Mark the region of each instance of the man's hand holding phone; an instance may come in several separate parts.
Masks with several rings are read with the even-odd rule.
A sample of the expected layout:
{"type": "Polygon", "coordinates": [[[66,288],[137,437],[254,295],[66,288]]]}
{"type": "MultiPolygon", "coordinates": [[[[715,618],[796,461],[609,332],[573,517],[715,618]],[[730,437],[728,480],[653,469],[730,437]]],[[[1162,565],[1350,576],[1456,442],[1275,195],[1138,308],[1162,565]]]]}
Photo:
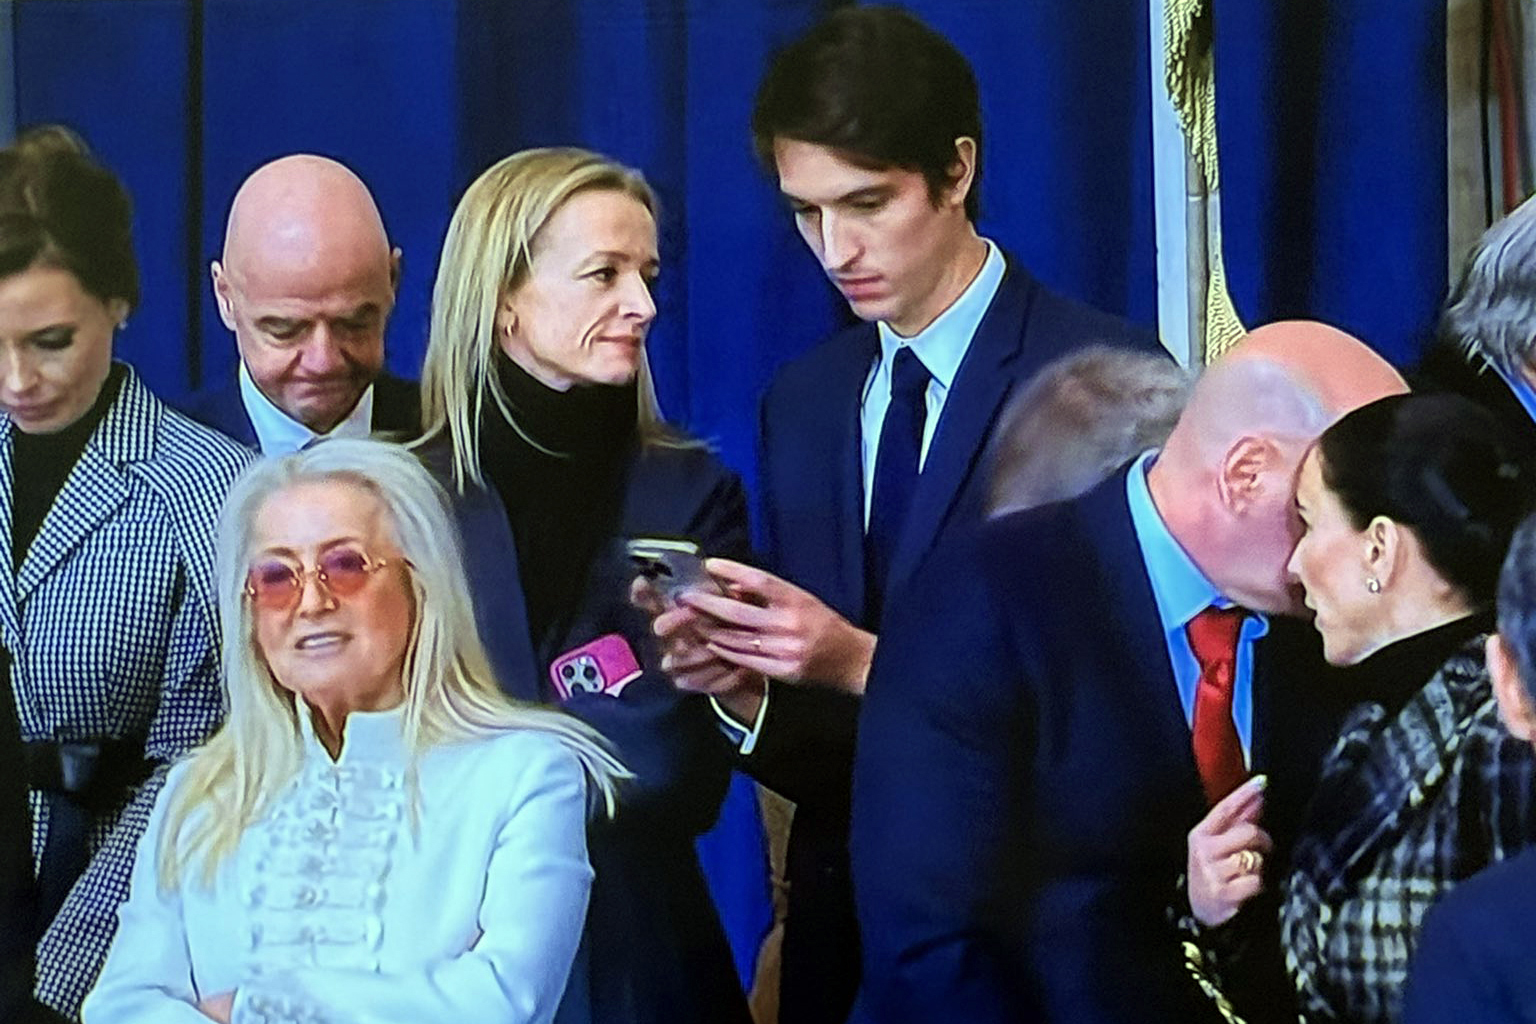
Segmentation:
{"type": "Polygon", "coordinates": [[[661,668],[681,691],[710,695],[725,713],[747,728],[756,720],[767,684],[762,675],[717,657],[694,628],[699,614],[677,603],[682,594],[700,589],[723,595],[719,585],[705,572],[697,547],[690,542],[642,538],[629,542],[627,549],[638,573],[630,588],[630,602],[650,615],[663,653],[661,668]]]}
{"type": "Polygon", "coordinates": [[[677,599],[678,610],[695,613],[689,624],[713,654],[729,663],[783,681],[827,686],[853,693],[863,693],[877,636],[858,628],[807,591],[771,573],[728,559],[710,558],[703,567],[723,593],[694,589],[683,591],[677,599]]]}

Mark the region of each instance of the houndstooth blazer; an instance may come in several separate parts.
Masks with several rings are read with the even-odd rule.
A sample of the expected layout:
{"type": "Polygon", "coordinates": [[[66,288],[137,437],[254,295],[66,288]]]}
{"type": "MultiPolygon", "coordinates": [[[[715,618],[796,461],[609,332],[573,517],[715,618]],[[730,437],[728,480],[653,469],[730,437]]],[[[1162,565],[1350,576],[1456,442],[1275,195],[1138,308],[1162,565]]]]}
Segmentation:
{"type": "Polygon", "coordinates": [[[1533,804],[1533,751],[1501,727],[1484,661],[1484,637],[1463,645],[1391,721],[1375,702],[1360,706],[1346,719],[1336,745],[1326,759],[1307,827],[1297,844],[1281,910],[1282,939],[1305,1021],[1389,1022],[1397,1019],[1409,960],[1425,914],[1438,897],[1485,866],[1513,854],[1536,839],[1536,808],[1533,804]]]}
{"type": "MultiPolygon", "coordinates": [[[[17,571],[0,573],[0,641],[11,654],[11,680],[23,740],[61,740],[144,737],[146,756],[157,770],[129,799],[94,819],[89,840],[93,857],[38,946],[38,997],[56,1010],[73,1017],[102,964],[116,926],[116,907],[126,896],[133,855],[169,763],[208,736],[222,716],[213,571],[215,523],[232,481],[255,456],[239,445],[171,411],[149,392],[130,369],[55,500],[17,571]]],[[[11,536],[13,424],[0,416],[0,537],[11,536]]],[[[33,792],[33,857],[40,858],[49,825],[46,802],[33,792]]]]}

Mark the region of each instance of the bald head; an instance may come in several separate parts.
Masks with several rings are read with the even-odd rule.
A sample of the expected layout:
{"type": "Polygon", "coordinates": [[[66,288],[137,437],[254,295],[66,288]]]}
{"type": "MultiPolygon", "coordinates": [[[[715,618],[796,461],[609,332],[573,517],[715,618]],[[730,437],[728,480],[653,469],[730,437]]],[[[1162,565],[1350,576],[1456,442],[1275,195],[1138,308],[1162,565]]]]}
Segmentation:
{"type": "Polygon", "coordinates": [[[1409,390],[1403,378],[1388,362],[1362,342],[1337,328],[1313,321],[1292,320],[1273,323],[1253,330],[1218,364],[1238,364],[1255,359],[1267,361],[1287,371],[1297,388],[1312,396],[1328,412],[1330,422],[1352,410],[1377,399],[1409,390]]]}
{"type": "Polygon", "coordinates": [[[338,260],[387,268],[390,252],[382,220],[370,193],[360,179],[341,163],[323,157],[301,154],[281,158],[259,168],[242,184],[232,203],[222,256],[225,271],[238,279],[249,273],[260,274],[284,266],[315,270],[338,260]]]}
{"type": "Polygon", "coordinates": [[[317,155],[292,155],[267,163],[245,180],[232,203],[221,261],[212,264],[212,277],[222,319],[235,333],[243,362],[257,388],[284,413],[318,433],[326,433],[349,414],[383,366],[383,328],[393,305],[398,275],[398,251],[392,251],[377,207],[363,182],[345,166],[317,155]]]}
{"type": "Polygon", "coordinates": [[[1181,418],[1147,478],[1154,502],[1173,535],[1209,579],[1231,599],[1261,612],[1298,611],[1297,593],[1284,568],[1298,533],[1293,503],[1297,470],[1308,447],[1336,419],[1361,405],[1408,389],[1400,375],[1374,351],[1348,334],[1315,321],[1285,321],[1256,329],[1202,375],[1181,418]]]}

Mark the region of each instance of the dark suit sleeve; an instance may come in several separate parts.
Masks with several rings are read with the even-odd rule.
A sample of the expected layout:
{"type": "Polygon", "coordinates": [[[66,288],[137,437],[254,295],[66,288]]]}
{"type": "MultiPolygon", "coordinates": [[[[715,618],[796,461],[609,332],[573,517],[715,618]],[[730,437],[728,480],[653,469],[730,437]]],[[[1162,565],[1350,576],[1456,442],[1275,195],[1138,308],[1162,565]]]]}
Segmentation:
{"type": "Polygon", "coordinates": [[[757,743],[751,754],[741,758],[741,768],[765,786],[801,806],[814,806],[847,816],[858,717],[862,700],[859,696],[823,687],[778,683],[773,686],[757,743]]]}
{"type": "MultiPolygon", "coordinates": [[[[741,758],[739,767],[764,786],[802,806],[812,806],[839,820],[847,820],[854,747],[861,697],[824,686],[782,683],[774,685],[754,752],[741,758]]],[[[778,400],[771,389],[759,408],[759,460],[764,484],[759,509],[764,541],[772,569],[780,573],[779,554],[784,542],[774,504],[773,483],[779,470],[772,463],[776,447],[770,409],[778,400]]]]}
{"type": "MultiPolygon", "coordinates": [[[[728,786],[734,754],[719,729],[718,720],[705,697],[680,693],[656,667],[648,619],[621,596],[617,607],[623,631],[647,670],[626,688],[618,699],[603,694],[577,693],[563,707],[601,732],[636,778],[625,786],[622,815],[632,821],[644,818],[699,834],[713,825],[728,786]]],[[[712,472],[698,499],[672,523],[656,523],[635,533],[683,534],[694,539],[705,553],[741,560],[751,560],[744,492],[738,478],[712,462],[712,472]]]]}
{"type": "Polygon", "coordinates": [[[1520,1015],[1504,1002],[1487,950],[1478,950],[1477,927],[1467,927],[1466,916],[1448,904],[1432,909],[1426,920],[1412,964],[1404,999],[1403,1024],[1491,1024],[1498,1021],[1524,1021],[1533,1019],[1531,1013],[1520,1015]]]}
{"type": "Polygon", "coordinates": [[[1019,669],[971,556],[938,554],[891,610],[875,660],[860,723],[854,777],[852,844],[854,883],[864,954],[864,1004],[879,1024],[949,1020],[991,1024],[1029,1019],[1017,922],[1023,921],[1024,837],[1020,811],[1024,805],[1024,706],[1019,669]]]}

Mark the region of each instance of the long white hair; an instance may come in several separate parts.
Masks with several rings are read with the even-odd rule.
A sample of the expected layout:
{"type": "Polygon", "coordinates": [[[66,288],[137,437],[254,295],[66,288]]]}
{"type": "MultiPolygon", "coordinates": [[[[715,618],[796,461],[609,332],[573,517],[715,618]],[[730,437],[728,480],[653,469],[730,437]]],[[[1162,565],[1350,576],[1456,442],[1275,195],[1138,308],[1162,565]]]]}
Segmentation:
{"type": "Polygon", "coordinates": [[[224,642],[221,659],[229,715],[219,732],[192,756],[184,778],[171,797],[157,865],[162,886],[174,887],[187,869],[196,865],[205,884],[302,766],[302,740],[294,694],[277,683],[257,648],[251,606],[244,592],[250,562],[254,519],[263,505],[297,484],[332,482],[359,487],[377,497],[396,548],[413,564],[409,574],[414,594],[414,615],[403,671],[403,739],[411,757],[407,782],[414,793],[415,760],[430,747],[512,730],[531,729],[556,735],[579,758],[586,770],[594,805],[613,813],[618,781],[629,776],[594,730],[563,712],[511,699],[498,686],[476,628],[463,559],[445,494],[414,456],[401,447],[378,441],[337,439],[285,457],[258,461],[233,486],[220,517],[217,547],[217,588],[224,642]]]}

